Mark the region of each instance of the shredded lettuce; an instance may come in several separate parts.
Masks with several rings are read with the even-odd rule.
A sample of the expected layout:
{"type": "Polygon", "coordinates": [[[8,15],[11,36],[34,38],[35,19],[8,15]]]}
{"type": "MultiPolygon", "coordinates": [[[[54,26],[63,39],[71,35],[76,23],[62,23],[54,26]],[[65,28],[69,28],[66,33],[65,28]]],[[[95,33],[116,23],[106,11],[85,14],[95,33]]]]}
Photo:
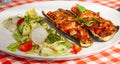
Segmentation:
{"type": "Polygon", "coordinates": [[[31,55],[35,54],[39,54],[39,49],[40,49],[39,45],[35,44],[31,47],[33,48],[29,51],[25,53],[28,54],[33,54],[31,55]]]}
{"type": "Polygon", "coordinates": [[[13,36],[16,41],[20,41],[22,37],[22,35],[18,32],[20,31],[16,30],[13,35],[13,36]]]}
{"type": "Polygon", "coordinates": [[[45,43],[42,44],[42,47],[39,53],[39,55],[46,56],[61,56],[69,55],[73,54],[68,51],[70,48],[66,47],[63,43],[65,41],[58,41],[56,42],[51,44],[45,43]]]}
{"type": "Polygon", "coordinates": [[[55,34],[56,32],[53,28],[49,28],[48,30],[47,28],[47,32],[51,34],[55,34]]]}
{"type": "Polygon", "coordinates": [[[13,43],[8,46],[7,49],[14,52],[18,49],[18,47],[20,44],[19,40],[18,42],[13,43]]]}
{"type": "Polygon", "coordinates": [[[33,19],[39,18],[39,16],[38,16],[36,11],[34,10],[36,9],[31,9],[27,11],[26,10],[25,16],[29,17],[33,19]]]}
{"type": "Polygon", "coordinates": [[[70,41],[66,40],[67,41],[62,42],[62,44],[69,48],[72,47],[72,43],[71,45],[70,41]]]}

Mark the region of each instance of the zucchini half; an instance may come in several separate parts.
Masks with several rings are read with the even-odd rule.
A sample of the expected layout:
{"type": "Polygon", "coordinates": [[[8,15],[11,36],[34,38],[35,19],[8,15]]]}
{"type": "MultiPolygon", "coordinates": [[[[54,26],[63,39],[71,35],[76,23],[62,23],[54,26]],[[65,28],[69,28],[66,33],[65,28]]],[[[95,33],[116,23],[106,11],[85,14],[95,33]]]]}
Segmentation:
{"type": "MultiPolygon", "coordinates": [[[[54,23],[55,21],[55,19],[48,15],[47,16],[47,12],[46,14],[43,10],[42,13],[42,14],[53,23],[53,24],[63,32],[66,33],[66,34],[71,36],[71,39],[73,37],[77,39],[79,41],[79,45],[82,47],[86,48],[92,45],[93,43],[93,39],[90,37],[86,27],[85,27],[81,25],[78,26],[85,28],[84,30],[87,32],[87,35],[89,39],[85,39],[79,38],[73,35],[69,35],[71,34],[65,32],[59,27],[57,27],[58,26],[54,23]]],[[[69,16],[73,18],[72,20],[74,20],[74,23],[75,21],[77,24],[77,20],[76,22],[74,19],[74,15],[73,17],[71,14],[70,15],[68,11],[61,9],[59,9],[55,11],[58,11],[65,15],[65,16],[69,16]]],[[[53,14],[53,16],[56,16],[58,14],[53,14]]],[[[64,19],[69,19],[65,17],[64,17],[64,19]]],[[[57,20],[60,21],[62,20],[57,20]]],[[[55,12],[54,10],[53,12],[55,12]]],[[[69,38],[68,37],[68,39],[69,39],[69,38]]]]}
{"type": "MultiPolygon", "coordinates": [[[[89,31],[91,32],[89,33],[93,33],[92,34],[95,38],[96,39],[99,41],[104,41],[102,42],[108,41],[113,38],[116,33],[118,32],[119,28],[120,27],[115,25],[109,20],[107,20],[101,17],[99,12],[96,13],[96,12],[86,9],[86,11],[84,12],[80,12],[77,7],[80,6],[78,4],[74,6],[71,8],[71,12],[70,10],[69,12],[78,18],[79,18],[88,22],[92,19],[98,20],[96,21],[98,22],[94,22],[90,24],[97,23],[99,25],[101,25],[103,21],[104,22],[109,22],[110,23],[113,28],[114,26],[114,29],[110,30],[111,34],[108,35],[104,34],[107,36],[99,36],[101,35],[94,33],[96,32],[92,30],[91,27],[95,27],[90,25],[91,26],[87,26],[89,31]]],[[[106,30],[105,32],[103,29],[102,33],[109,32],[106,30]]],[[[103,28],[102,25],[101,28],[103,28]]],[[[96,26],[95,28],[97,28],[96,26]]],[[[110,26],[109,25],[109,27],[110,27],[110,26]]],[[[99,28],[99,27],[98,26],[98,28],[99,28]]]]}
{"type": "Polygon", "coordinates": [[[113,38],[116,33],[118,32],[119,28],[119,26],[115,26],[115,28],[113,32],[111,32],[113,33],[109,35],[104,37],[100,36],[93,31],[89,29],[92,34],[95,38],[96,40],[104,42],[108,41],[113,38]]]}

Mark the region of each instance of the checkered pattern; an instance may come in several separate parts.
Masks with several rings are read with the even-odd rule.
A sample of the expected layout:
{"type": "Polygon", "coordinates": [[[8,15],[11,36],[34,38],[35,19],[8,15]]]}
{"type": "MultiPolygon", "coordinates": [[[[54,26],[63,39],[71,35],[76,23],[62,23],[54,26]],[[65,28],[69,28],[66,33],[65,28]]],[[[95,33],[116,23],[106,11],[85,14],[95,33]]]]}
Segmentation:
{"type": "MultiPolygon", "coordinates": [[[[118,43],[107,50],[101,52],[95,55],[92,55],[87,57],[83,59],[76,59],[68,61],[57,61],[49,63],[44,61],[40,61],[28,60],[25,59],[12,56],[4,52],[0,52],[0,64],[120,64],[120,42],[118,43]]],[[[118,0],[78,0],[81,1],[87,2],[87,1],[100,4],[116,9],[117,8],[120,6],[120,1],[118,0]]],[[[13,0],[14,2],[15,3],[11,3],[6,5],[2,5],[2,7],[0,4],[0,11],[3,11],[5,9],[10,8],[12,7],[21,5],[34,2],[35,1],[42,1],[40,0],[29,0],[23,1],[17,0],[13,0]]]]}
{"type": "Polygon", "coordinates": [[[120,7],[120,0],[93,0],[92,2],[96,3],[110,7],[116,9],[119,7],[120,7]]]}

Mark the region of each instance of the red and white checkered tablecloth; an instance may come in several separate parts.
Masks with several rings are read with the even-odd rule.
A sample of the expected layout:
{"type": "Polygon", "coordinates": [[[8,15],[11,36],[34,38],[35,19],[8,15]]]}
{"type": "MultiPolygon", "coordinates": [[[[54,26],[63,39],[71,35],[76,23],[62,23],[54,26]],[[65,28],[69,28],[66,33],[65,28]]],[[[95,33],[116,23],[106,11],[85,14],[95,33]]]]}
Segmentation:
{"type": "MultiPolygon", "coordinates": [[[[82,59],[78,59],[66,61],[57,61],[49,63],[48,63],[44,61],[37,61],[27,60],[20,58],[15,57],[3,52],[0,52],[0,64],[120,64],[120,42],[118,43],[107,50],[101,52],[95,55],[92,55],[82,59]]],[[[110,7],[114,9],[116,9],[120,7],[120,0],[80,0],[78,1],[87,2],[91,2],[96,3],[110,7]]],[[[34,2],[35,1],[39,1],[37,2],[42,1],[44,0],[27,0],[23,1],[23,0],[22,1],[18,0],[13,0],[13,3],[8,4],[4,5],[1,5],[0,3],[0,11],[2,11],[8,8],[12,8],[12,7],[21,5],[34,2]]]]}

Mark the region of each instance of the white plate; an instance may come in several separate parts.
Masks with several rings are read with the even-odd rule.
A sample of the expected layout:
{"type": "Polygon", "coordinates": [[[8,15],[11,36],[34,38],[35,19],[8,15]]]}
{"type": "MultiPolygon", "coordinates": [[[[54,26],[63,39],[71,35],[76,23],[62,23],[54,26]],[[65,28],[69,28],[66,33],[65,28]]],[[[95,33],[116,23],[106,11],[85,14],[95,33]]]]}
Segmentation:
{"type": "Polygon", "coordinates": [[[2,23],[3,20],[7,18],[18,14],[23,15],[24,15],[25,11],[29,10],[27,9],[35,8],[37,12],[38,12],[40,16],[44,16],[41,14],[41,10],[47,11],[56,10],[59,8],[67,9],[71,9],[71,7],[77,4],[83,5],[84,6],[88,9],[92,10],[96,12],[100,12],[100,15],[105,18],[111,20],[115,25],[119,25],[120,27],[120,13],[117,11],[113,9],[103,6],[96,4],[90,3],[86,3],[75,1],[53,1],[49,2],[36,2],[32,3],[19,6],[11,8],[12,9],[8,9],[0,13],[0,50],[7,52],[7,53],[21,57],[29,58],[40,60],[68,60],[78,58],[84,58],[89,55],[95,54],[108,48],[114,45],[118,42],[120,35],[120,29],[116,34],[110,41],[106,42],[101,42],[95,41],[93,45],[91,47],[82,49],[82,51],[75,55],[67,56],[61,56],[53,57],[55,56],[49,57],[40,56],[34,55],[27,55],[23,53],[18,51],[19,52],[14,52],[8,51],[6,47],[11,43],[15,42],[15,41],[11,35],[9,31],[8,31],[3,27],[1,23],[2,23]]]}

